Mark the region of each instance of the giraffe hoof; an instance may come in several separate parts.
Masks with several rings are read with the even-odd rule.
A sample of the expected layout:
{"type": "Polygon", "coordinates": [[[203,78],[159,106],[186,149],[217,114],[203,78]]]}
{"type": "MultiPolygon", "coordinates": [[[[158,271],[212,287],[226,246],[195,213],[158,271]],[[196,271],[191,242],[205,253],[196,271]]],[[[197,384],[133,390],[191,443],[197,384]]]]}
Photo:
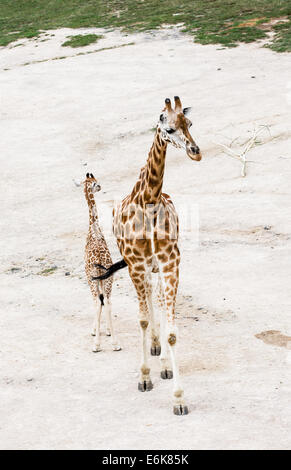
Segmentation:
{"type": "Polygon", "coordinates": [[[172,379],[173,377],[173,371],[171,370],[166,369],[161,371],[161,378],[164,379],[172,379]]]}
{"type": "Polygon", "coordinates": [[[113,351],[118,351],[122,350],[121,346],[117,345],[116,345],[112,347],[113,349],[113,351]]]}
{"type": "Polygon", "coordinates": [[[153,385],[151,381],[152,380],[144,380],[143,382],[139,382],[138,385],[138,390],[142,392],[149,391],[151,391],[153,389],[153,385]]]}
{"type": "Polygon", "coordinates": [[[187,415],[189,413],[188,408],[187,406],[181,405],[176,405],[173,407],[173,411],[175,415],[187,415]]]}
{"type": "Polygon", "coordinates": [[[102,351],[101,347],[98,345],[94,345],[92,351],[92,352],[96,353],[102,351]]]}
{"type": "Polygon", "coordinates": [[[106,336],[111,336],[111,332],[110,329],[107,329],[106,332],[106,336]]]}
{"type": "Polygon", "coordinates": [[[161,353],[161,346],[159,345],[155,346],[152,346],[151,349],[151,355],[154,356],[159,356],[161,353]]]}

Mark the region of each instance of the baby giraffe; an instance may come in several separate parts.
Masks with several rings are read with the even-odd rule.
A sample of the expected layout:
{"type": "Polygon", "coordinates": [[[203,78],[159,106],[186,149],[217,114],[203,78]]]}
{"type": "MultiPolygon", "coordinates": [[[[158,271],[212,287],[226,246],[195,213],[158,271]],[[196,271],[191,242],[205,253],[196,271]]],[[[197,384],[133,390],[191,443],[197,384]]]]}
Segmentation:
{"type": "Polygon", "coordinates": [[[107,268],[112,265],[112,259],[106,241],[99,225],[97,209],[94,197],[94,193],[100,191],[101,187],[97,182],[92,173],[87,173],[85,181],[83,182],[85,195],[89,209],[89,229],[85,249],[85,269],[87,278],[96,307],[96,316],[94,320],[92,334],[95,338],[93,348],[93,352],[97,352],[101,351],[100,344],[100,322],[102,309],[104,308],[106,315],[106,334],[111,337],[113,350],[118,351],[122,349],[118,344],[114,333],[111,312],[111,307],[112,277],[105,280],[97,281],[92,281],[92,276],[98,276],[103,272],[95,266],[99,264],[107,268]]]}

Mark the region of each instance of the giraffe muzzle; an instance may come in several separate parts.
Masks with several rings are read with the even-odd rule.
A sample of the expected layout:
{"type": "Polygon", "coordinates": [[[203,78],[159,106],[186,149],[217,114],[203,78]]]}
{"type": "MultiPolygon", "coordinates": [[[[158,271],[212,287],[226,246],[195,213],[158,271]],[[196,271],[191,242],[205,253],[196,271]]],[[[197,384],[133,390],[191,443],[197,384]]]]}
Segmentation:
{"type": "Polygon", "coordinates": [[[93,190],[95,192],[99,192],[101,189],[101,185],[96,183],[94,183],[93,190]]]}
{"type": "Polygon", "coordinates": [[[200,148],[196,145],[192,145],[192,146],[187,147],[186,152],[187,150],[187,154],[192,160],[199,161],[202,159],[202,156],[200,152],[200,148]]]}

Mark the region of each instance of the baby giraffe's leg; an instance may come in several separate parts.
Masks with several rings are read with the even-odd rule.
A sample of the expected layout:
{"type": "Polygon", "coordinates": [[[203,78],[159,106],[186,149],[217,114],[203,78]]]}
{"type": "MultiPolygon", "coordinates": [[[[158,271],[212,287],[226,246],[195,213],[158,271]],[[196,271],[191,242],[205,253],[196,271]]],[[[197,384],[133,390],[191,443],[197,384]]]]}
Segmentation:
{"type": "MultiPolygon", "coordinates": [[[[108,300],[109,303],[110,301],[110,300],[112,289],[112,278],[110,278],[108,279],[100,282],[101,287],[104,292],[106,293],[105,296],[108,300]]],[[[109,308],[107,309],[106,307],[106,334],[107,336],[111,336],[112,332],[111,331],[112,326],[111,313],[111,304],[110,306],[110,310],[109,308]]]]}
{"type": "MultiPolygon", "coordinates": [[[[98,312],[99,303],[98,304],[98,299],[95,300],[95,299],[97,295],[96,289],[94,285],[90,285],[91,291],[94,301],[94,307],[96,304],[97,312],[98,312]]],[[[93,320],[92,330],[91,333],[92,336],[96,336],[97,324],[98,320],[98,313],[97,314],[97,315],[94,315],[93,320]]]]}
{"type": "Polygon", "coordinates": [[[104,298],[104,308],[106,313],[106,317],[107,331],[108,329],[111,333],[111,337],[112,347],[114,351],[118,351],[122,349],[121,348],[118,344],[114,331],[112,320],[111,305],[110,299],[108,298],[104,298]]]}
{"type": "Polygon", "coordinates": [[[95,330],[95,335],[93,346],[93,352],[97,352],[101,351],[100,342],[100,323],[102,307],[101,301],[98,297],[95,301],[96,307],[96,311],[95,330]]]}
{"type": "Polygon", "coordinates": [[[154,356],[159,356],[161,352],[161,347],[159,337],[159,333],[157,325],[153,308],[152,299],[152,289],[151,274],[149,273],[146,280],[146,292],[149,314],[151,333],[151,355],[154,356]]]}
{"type": "Polygon", "coordinates": [[[93,323],[91,334],[92,336],[96,336],[97,319],[97,318],[94,314],[93,323]]]}
{"type": "Polygon", "coordinates": [[[146,297],[145,282],[145,273],[140,271],[136,272],[132,269],[129,269],[129,273],[137,292],[139,303],[139,322],[141,334],[142,346],[142,356],[140,368],[140,376],[138,386],[138,390],[142,392],[152,390],[153,386],[150,377],[150,370],[148,362],[147,337],[147,330],[149,323],[149,315],[147,301],[146,297]]]}
{"type": "Polygon", "coordinates": [[[92,336],[96,336],[96,333],[98,322],[99,313],[98,315],[100,305],[99,298],[99,292],[97,284],[92,282],[88,275],[88,281],[93,299],[95,305],[97,310],[96,313],[93,318],[93,322],[91,334],[92,336]]]}

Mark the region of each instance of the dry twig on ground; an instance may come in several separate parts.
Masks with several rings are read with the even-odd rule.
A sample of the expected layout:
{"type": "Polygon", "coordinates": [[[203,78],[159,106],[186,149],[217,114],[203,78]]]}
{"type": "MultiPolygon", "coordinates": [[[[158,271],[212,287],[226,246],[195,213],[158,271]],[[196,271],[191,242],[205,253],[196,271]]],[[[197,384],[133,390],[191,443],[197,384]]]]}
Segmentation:
{"type": "Polygon", "coordinates": [[[264,130],[268,130],[270,135],[270,131],[269,126],[265,125],[261,125],[254,128],[252,132],[252,136],[245,142],[241,146],[241,151],[234,151],[231,147],[234,142],[239,139],[238,137],[232,140],[229,146],[224,144],[218,143],[219,146],[223,148],[225,154],[226,154],[233,158],[240,160],[242,164],[241,172],[241,176],[244,177],[246,176],[246,167],[248,162],[247,157],[248,152],[253,148],[264,143],[257,138],[264,130]]]}

